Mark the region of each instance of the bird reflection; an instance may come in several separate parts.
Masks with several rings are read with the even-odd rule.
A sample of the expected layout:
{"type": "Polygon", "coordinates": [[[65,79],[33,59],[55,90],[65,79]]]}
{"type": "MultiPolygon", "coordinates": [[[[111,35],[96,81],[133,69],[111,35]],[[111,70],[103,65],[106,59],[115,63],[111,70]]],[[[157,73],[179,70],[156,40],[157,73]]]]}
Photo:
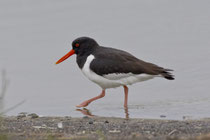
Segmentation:
{"type": "Polygon", "coordinates": [[[129,119],[128,107],[124,107],[125,117],[127,119],[129,119]]]}
{"type": "Polygon", "coordinates": [[[91,117],[95,116],[96,115],[92,115],[92,114],[88,109],[84,108],[82,109],[76,109],[76,111],[78,111],[82,113],[83,115],[91,117]]]}
{"type": "MultiPolygon", "coordinates": [[[[83,109],[76,109],[76,111],[78,111],[82,113],[82,114],[86,116],[93,117],[97,115],[93,115],[90,110],[86,108],[81,108],[83,109]]],[[[125,119],[129,119],[129,116],[128,107],[124,107],[125,119]]]]}

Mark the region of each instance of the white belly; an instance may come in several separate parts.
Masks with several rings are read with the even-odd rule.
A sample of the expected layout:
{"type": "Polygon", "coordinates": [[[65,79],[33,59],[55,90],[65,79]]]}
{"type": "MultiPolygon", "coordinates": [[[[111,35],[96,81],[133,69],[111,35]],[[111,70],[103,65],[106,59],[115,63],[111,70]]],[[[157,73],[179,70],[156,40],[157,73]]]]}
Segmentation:
{"type": "Polygon", "coordinates": [[[117,74],[110,74],[101,76],[97,74],[90,69],[90,64],[95,57],[93,55],[89,55],[91,56],[88,56],[86,61],[82,69],[83,74],[89,79],[100,86],[102,89],[113,88],[118,87],[124,85],[130,85],[139,82],[148,80],[158,76],[144,74],[140,74],[138,75],[130,73],[125,74],[121,73],[117,74]]]}

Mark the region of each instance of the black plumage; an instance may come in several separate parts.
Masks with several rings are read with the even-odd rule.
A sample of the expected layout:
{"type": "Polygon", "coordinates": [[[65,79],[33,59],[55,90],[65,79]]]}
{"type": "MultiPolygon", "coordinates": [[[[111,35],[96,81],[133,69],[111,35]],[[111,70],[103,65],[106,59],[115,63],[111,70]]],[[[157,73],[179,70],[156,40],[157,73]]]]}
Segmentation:
{"type": "Polygon", "coordinates": [[[143,61],[139,59],[127,52],[120,50],[112,48],[102,47],[97,47],[93,53],[93,54],[95,57],[95,59],[91,62],[90,67],[90,69],[99,75],[103,76],[103,75],[115,73],[126,73],[141,74],[160,75],[161,75],[167,79],[172,80],[174,79],[173,75],[169,72],[173,70],[167,69],[165,69],[154,64],[143,61]]]}
{"type": "Polygon", "coordinates": [[[127,52],[117,49],[99,46],[97,42],[93,39],[88,37],[82,37],[73,41],[72,45],[77,55],[77,62],[78,66],[82,69],[87,58],[90,54],[94,55],[95,59],[91,62],[90,67],[91,70],[97,74],[102,76],[108,74],[117,73],[115,74],[122,73],[145,74],[154,75],[161,75],[167,79],[169,80],[173,80],[174,76],[169,72],[173,70],[163,68],[151,63],[143,61],[139,59],[127,52]],[[80,44],[80,47],[75,47],[76,42],[80,44]]]}

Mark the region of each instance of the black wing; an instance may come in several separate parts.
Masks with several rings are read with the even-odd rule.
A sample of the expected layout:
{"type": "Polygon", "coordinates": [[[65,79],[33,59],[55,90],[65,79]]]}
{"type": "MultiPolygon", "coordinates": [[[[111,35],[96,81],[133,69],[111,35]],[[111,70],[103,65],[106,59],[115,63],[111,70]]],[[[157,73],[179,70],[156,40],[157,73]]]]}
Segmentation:
{"type": "Polygon", "coordinates": [[[160,74],[166,78],[171,80],[174,79],[172,74],[167,71],[171,71],[173,70],[165,69],[154,64],[143,61],[139,59],[127,52],[120,50],[112,48],[100,47],[100,49],[96,49],[95,53],[93,53],[95,57],[96,58],[92,61],[90,65],[90,69],[99,75],[104,75],[114,73],[126,73],[141,74],[143,73],[153,75],[158,75],[160,74]]]}

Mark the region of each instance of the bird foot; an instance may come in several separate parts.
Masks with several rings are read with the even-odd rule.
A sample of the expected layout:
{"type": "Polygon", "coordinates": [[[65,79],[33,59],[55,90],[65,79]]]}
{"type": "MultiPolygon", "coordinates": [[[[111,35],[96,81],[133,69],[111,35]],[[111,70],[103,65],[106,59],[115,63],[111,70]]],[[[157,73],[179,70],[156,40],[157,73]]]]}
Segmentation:
{"type": "Polygon", "coordinates": [[[88,106],[89,102],[85,101],[79,105],[75,106],[77,107],[81,108],[79,107],[84,107],[88,106]]]}

